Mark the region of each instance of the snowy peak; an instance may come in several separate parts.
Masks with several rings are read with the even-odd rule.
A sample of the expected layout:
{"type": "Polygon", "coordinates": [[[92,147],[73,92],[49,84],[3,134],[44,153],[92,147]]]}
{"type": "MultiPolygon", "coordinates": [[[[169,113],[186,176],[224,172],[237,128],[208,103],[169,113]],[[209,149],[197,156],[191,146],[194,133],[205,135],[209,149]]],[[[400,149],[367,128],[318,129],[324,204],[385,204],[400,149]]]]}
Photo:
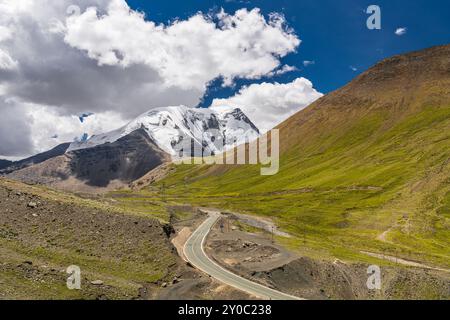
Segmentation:
{"type": "Polygon", "coordinates": [[[143,114],[120,129],[107,133],[94,136],[85,141],[71,143],[68,151],[90,148],[107,143],[111,143],[139,129],[144,129],[160,148],[172,156],[200,156],[204,154],[216,154],[224,151],[236,145],[257,139],[259,131],[246,115],[239,109],[228,107],[218,107],[206,109],[190,108],[183,106],[153,109],[143,114]]]}

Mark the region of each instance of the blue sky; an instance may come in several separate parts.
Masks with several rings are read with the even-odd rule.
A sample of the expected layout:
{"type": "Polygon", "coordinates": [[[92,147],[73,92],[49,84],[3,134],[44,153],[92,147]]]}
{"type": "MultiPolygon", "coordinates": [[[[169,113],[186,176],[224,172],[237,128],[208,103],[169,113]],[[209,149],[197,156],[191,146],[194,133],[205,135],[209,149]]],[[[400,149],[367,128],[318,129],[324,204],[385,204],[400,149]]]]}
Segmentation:
{"type": "Polygon", "coordinates": [[[305,77],[313,82],[316,89],[324,93],[332,91],[346,84],[358,74],[384,58],[394,55],[450,42],[450,0],[378,0],[372,1],[350,0],[287,0],[275,1],[259,0],[241,1],[237,0],[219,1],[204,0],[200,1],[179,0],[173,1],[157,1],[127,0],[130,7],[145,12],[150,20],[165,23],[176,18],[185,19],[200,11],[205,12],[222,8],[229,13],[241,8],[260,8],[264,15],[274,12],[279,12],[284,14],[289,25],[303,41],[297,52],[289,55],[283,59],[284,63],[296,66],[300,70],[269,79],[262,79],[258,81],[237,81],[233,88],[221,88],[219,80],[211,85],[202,104],[207,107],[213,98],[224,98],[230,96],[243,85],[256,82],[269,81],[288,82],[300,76],[305,77]],[[382,17],[382,30],[368,30],[365,23],[369,15],[365,13],[368,6],[374,4],[381,6],[382,17]],[[395,30],[400,27],[407,27],[407,33],[402,36],[395,35],[395,30]],[[304,60],[315,61],[315,64],[306,68],[302,65],[304,60]],[[356,68],[357,72],[350,68],[356,68]]]}

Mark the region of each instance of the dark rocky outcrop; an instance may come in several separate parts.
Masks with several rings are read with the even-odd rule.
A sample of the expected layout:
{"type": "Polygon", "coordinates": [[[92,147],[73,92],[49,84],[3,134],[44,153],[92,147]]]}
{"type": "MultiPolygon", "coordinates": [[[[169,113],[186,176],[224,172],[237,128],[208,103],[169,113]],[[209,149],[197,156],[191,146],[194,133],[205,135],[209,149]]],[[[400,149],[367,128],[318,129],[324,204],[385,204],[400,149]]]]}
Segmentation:
{"type": "Polygon", "coordinates": [[[7,177],[29,183],[45,184],[58,188],[71,191],[89,191],[90,187],[95,189],[100,188],[125,186],[139,178],[170,159],[170,157],[158,147],[143,129],[139,129],[113,143],[107,143],[96,147],[68,152],[61,156],[55,157],[43,162],[12,173],[7,177]]]}
{"type": "Polygon", "coordinates": [[[8,161],[3,165],[4,160],[0,160],[0,174],[8,174],[15,171],[37,164],[41,163],[49,159],[63,155],[69,147],[70,143],[63,143],[50,150],[36,155],[19,161],[13,162],[8,161]]]}

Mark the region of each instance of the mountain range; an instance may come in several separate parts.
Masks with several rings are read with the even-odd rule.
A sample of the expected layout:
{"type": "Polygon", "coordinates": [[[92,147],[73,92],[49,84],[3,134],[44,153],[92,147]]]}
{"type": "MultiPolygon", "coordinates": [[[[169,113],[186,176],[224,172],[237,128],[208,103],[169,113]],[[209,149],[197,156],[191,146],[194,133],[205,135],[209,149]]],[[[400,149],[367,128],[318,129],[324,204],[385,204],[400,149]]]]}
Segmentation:
{"type": "Polygon", "coordinates": [[[219,108],[202,109],[181,106],[153,109],[138,117],[123,127],[111,132],[92,136],[88,139],[60,145],[49,151],[18,162],[7,163],[0,173],[25,182],[45,184],[71,191],[95,191],[99,188],[113,189],[124,186],[140,178],[153,169],[176,158],[219,154],[228,149],[247,141],[252,141],[258,138],[260,132],[247,116],[239,109],[223,107],[219,108]]]}

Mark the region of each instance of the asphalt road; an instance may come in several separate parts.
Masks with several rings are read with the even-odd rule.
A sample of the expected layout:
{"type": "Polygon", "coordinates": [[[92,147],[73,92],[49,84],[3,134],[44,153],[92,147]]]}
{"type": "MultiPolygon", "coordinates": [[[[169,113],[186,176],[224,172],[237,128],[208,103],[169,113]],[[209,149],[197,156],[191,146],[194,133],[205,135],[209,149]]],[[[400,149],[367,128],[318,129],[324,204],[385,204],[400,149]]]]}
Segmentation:
{"type": "Polygon", "coordinates": [[[277,300],[303,300],[297,297],[283,293],[259,284],[246,279],[227,270],[220,266],[206,255],[203,247],[206,238],[213,226],[220,217],[220,213],[216,212],[209,212],[209,216],[203,223],[191,236],[186,242],[184,248],[184,254],[186,258],[192,265],[216,279],[226,284],[262,299],[277,300]]]}

